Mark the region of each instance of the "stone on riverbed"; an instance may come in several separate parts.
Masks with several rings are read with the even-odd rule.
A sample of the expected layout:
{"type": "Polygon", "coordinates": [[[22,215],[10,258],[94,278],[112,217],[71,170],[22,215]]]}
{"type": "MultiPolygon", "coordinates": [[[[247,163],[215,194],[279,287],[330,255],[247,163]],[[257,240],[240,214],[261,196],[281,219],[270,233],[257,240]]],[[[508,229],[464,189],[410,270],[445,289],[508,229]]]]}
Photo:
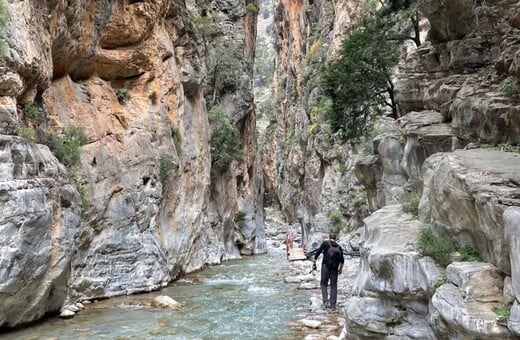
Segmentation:
{"type": "Polygon", "coordinates": [[[308,275],[289,276],[284,279],[285,283],[297,283],[313,281],[314,280],[314,276],[311,274],[306,274],[308,275]]]}
{"type": "Polygon", "coordinates": [[[322,323],[321,322],[316,320],[303,319],[299,321],[306,327],[312,328],[315,329],[321,328],[320,327],[322,323]]]}
{"type": "Polygon", "coordinates": [[[153,307],[160,308],[176,310],[180,309],[183,305],[170,297],[165,295],[155,297],[152,301],[151,304],[153,307]]]}
{"type": "Polygon", "coordinates": [[[71,318],[75,316],[75,312],[72,311],[68,309],[66,309],[62,311],[59,316],[61,318],[71,318]]]}

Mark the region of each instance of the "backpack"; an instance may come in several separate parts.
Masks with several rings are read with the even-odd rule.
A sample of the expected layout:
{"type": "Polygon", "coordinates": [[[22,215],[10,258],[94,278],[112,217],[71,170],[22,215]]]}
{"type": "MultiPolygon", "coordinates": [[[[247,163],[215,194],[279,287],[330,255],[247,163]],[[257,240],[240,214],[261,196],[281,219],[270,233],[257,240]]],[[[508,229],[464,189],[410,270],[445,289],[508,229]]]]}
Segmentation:
{"type": "Polygon", "coordinates": [[[330,269],[337,270],[341,261],[342,253],[341,247],[336,243],[329,242],[329,246],[325,254],[324,259],[324,263],[328,269],[330,269]]]}

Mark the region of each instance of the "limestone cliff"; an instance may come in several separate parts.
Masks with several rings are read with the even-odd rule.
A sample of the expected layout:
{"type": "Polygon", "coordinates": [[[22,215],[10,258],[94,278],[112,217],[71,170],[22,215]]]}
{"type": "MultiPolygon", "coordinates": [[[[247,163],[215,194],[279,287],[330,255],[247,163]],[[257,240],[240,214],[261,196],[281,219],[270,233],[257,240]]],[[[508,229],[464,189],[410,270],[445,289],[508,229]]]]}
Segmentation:
{"type": "Polygon", "coordinates": [[[331,228],[339,227],[347,225],[352,228],[359,227],[366,212],[364,193],[358,189],[359,184],[354,174],[354,164],[360,153],[360,147],[355,143],[344,145],[326,132],[326,127],[315,123],[320,113],[319,73],[323,65],[335,55],[344,27],[350,23],[351,15],[357,11],[356,3],[345,1],[309,1],[305,0],[289,1],[275,1],[275,46],[276,50],[275,65],[276,69],[273,83],[275,115],[276,124],[266,130],[272,133],[266,137],[269,141],[264,149],[264,174],[266,191],[280,203],[285,215],[291,223],[300,222],[310,231],[327,231],[331,228]],[[334,219],[334,225],[329,221],[334,219]]]}
{"type": "Polygon", "coordinates": [[[0,229],[0,326],[12,326],[32,321],[75,301],[153,290],[165,285],[183,272],[190,272],[226,259],[266,251],[261,202],[262,190],[255,148],[255,119],[251,86],[257,4],[255,0],[199,1],[81,1],[7,1],[7,9],[10,15],[5,33],[9,47],[0,65],[1,202],[0,229]],[[208,106],[220,104],[239,132],[239,147],[243,156],[241,161],[232,161],[222,174],[211,176],[210,126],[207,114],[208,106]],[[220,43],[237,52],[231,65],[233,86],[217,88],[214,66],[223,56],[215,52],[220,43]],[[84,128],[88,142],[80,147],[79,162],[72,162],[75,150],[65,131],[78,131],[84,128]]]}
{"type": "Polygon", "coordinates": [[[520,170],[518,150],[520,131],[518,95],[519,83],[517,66],[518,6],[516,1],[421,1],[418,10],[422,15],[422,45],[417,48],[412,43],[403,45],[401,60],[395,72],[396,98],[400,119],[382,119],[386,131],[374,139],[372,152],[355,140],[341,145],[313,116],[320,113],[320,95],[317,84],[320,65],[334,58],[342,30],[355,10],[353,1],[280,1],[276,3],[277,73],[275,78],[276,108],[276,129],[264,153],[266,190],[279,200],[289,221],[303,220],[311,231],[324,231],[339,220],[353,228],[363,226],[356,231],[361,235],[361,267],[345,312],[345,331],[348,339],[379,339],[514,338],[519,336],[518,249],[520,170]],[[449,238],[457,249],[471,249],[478,254],[468,263],[459,252],[453,252],[448,267],[420,254],[417,240],[425,226],[449,238]],[[406,212],[413,201],[419,205],[415,215],[406,212]],[[506,317],[498,318],[496,308],[510,312],[506,317]]]}

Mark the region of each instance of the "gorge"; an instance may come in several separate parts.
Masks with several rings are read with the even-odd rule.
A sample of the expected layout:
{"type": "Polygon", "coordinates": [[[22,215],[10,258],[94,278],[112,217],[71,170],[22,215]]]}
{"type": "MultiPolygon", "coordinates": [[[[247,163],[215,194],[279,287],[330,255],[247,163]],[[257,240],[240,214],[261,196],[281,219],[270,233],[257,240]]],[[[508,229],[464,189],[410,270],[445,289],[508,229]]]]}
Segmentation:
{"type": "MultiPolygon", "coordinates": [[[[68,0],[2,1],[4,53],[0,67],[0,328],[20,327],[62,310],[77,302],[160,290],[184,275],[224,261],[267,252],[264,205],[278,205],[287,223],[308,232],[308,245],[313,249],[331,228],[339,230],[343,247],[361,251],[360,267],[342,310],[346,339],[512,339],[520,336],[520,71],[519,66],[520,2],[509,0],[431,0],[405,1],[421,19],[411,35],[421,42],[405,41],[392,74],[397,116],[383,113],[366,136],[346,139],[330,130],[320,78],[324,69],[341,54],[342,40],[368,1],[334,0],[146,0],[68,0]],[[274,48],[274,68],[269,85],[271,89],[261,106],[254,97],[257,21],[269,19],[274,48]],[[453,247],[445,264],[421,250],[421,236],[427,230],[448,238],[453,247]],[[464,249],[474,254],[466,261],[464,249]]],[[[401,2],[381,1],[381,6],[401,2]]]]}

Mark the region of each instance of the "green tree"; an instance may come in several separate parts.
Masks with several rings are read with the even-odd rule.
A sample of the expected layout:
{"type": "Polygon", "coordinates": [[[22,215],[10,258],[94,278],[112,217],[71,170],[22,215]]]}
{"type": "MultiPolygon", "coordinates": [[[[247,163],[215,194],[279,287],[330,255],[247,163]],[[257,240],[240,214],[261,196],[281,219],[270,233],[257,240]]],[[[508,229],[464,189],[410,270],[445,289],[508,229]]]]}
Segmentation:
{"type": "Polygon", "coordinates": [[[232,161],[242,161],[243,157],[241,150],[239,148],[239,134],[238,129],[234,126],[233,122],[226,114],[221,106],[214,106],[208,113],[210,125],[212,129],[210,142],[211,148],[212,165],[211,172],[212,176],[219,176],[226,172],[232,161]]]}
{"type": "MultiPolygon", "coordinates": [[[[398,112],[394,97],[394,84],[392,80],[392,71],[398,61],[400,44],[407,39],[416,39],[408,34],[410,30],[410,23],[418,22],[418,12],[412,7],[416,0],[401,0],[387,1],[379,0],[379,6],[375,6],[374,1],[366,8],[355,24],[350,27],[342,41],[339,58],[328,65],[321,73],[321,87],[323,91],[332,101],[332,105],[326,115],[333,132],[340,132],[345,139],[359,137],[367,133],[370,129],[373,116],[380,114],[385,106],[390,108],[393,117],[398,119],[398,112]]],[[[415,33],[417,38],[416,44],[420,44],[419,35],[415,33]]]]}

